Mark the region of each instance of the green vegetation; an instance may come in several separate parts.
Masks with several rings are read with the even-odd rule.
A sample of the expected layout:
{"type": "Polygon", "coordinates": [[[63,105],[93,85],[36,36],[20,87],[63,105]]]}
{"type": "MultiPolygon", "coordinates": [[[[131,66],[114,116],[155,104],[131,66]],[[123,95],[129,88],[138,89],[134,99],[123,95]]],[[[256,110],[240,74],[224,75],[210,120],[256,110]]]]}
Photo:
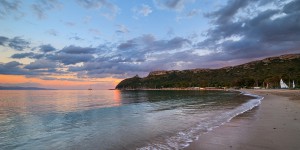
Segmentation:
{"type": "Polygon", "coordinates": [[[151,72],[146,78],[141,78],[137,76],[123,80],[116,87],[116,89],[130,89],[153,88],[176,88],[199,87],[234,87],[239,88],[243,87],[245,88],[258,87],[279,88],[279,82],[281,78],[283,79],[286,84],[292,86],[292,81],[294,80],[297,88],[299,88],[300,80],[300,54],[290,54],[288,55],[283,55],[278,57],[274,57],[268,58],[258,61],[251,62],[244,64],[232,67],[228,67],[217,69],[202,69],[184,70],[180,71],[176,70],[168,71],[159,71],[151,72]]]}

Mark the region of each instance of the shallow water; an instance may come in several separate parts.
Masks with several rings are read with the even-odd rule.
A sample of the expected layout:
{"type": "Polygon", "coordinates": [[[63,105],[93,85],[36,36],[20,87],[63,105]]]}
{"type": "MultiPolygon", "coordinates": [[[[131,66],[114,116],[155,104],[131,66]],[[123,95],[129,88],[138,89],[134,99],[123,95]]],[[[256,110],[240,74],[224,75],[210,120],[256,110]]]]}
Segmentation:
{"type": "Polygon", "coordinates": [[[9,91],[0,91],[0,149],[137,149],[179,149],[187,146],[190,142],[194,140],[201,134],[229,120],[233,117],[259,104],[260,98],[254,99],[236,92],[208,91],[140,91],[96,90],[89,91],[81,90],[58,90],[40,91],[13,90],[9,91]]]}

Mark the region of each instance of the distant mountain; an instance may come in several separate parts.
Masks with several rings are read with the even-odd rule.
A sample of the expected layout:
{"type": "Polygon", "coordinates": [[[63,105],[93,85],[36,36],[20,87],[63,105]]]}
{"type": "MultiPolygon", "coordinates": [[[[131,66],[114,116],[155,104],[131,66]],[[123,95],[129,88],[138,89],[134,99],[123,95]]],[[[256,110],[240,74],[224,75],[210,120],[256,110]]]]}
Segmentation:
{"type": "Polygon", "coordinates": [[[130,89],[153,88],[176,88],[199,87],[254,87],[258,86],[261,87],[278,88],[281,77],[287,85],[291,84],[294,80],[296,87],[300,87],[300,54],[289,54],[276,57],[272,57],[261,60],[255,61],[240,65],[221,68],[219,69],[200,69],[182,70],[158,71],[150,72],[148,76],[144,78],[141,78],[137,76],[123,80],[116,87],[116,89],[130,89]]]}
{"type": "Polygon", "coordinates": [[[0,86],[0,90],[56,90],[54,89],[41,88],[35,87],[21,87],[17,86],[9,87],[0,86]]]}

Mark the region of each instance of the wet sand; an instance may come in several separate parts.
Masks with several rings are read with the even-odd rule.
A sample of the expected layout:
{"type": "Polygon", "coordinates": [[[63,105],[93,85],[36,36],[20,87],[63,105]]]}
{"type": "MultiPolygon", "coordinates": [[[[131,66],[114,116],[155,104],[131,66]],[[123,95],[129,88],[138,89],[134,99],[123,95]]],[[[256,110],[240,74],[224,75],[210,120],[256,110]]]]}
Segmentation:
{"type": "Polygon", "coordinates": [[[264,98],[259,106],[249,111],[234,118],[230,121],[215,129],[205,134],[201,135],[198,140],[192,142],[186,149],[191,150],[217,150],[221,149],[236,150],[269,150],[293,150],[300,149],[300,90],[244,90],[245,92],[263,96],[264,98]]]}

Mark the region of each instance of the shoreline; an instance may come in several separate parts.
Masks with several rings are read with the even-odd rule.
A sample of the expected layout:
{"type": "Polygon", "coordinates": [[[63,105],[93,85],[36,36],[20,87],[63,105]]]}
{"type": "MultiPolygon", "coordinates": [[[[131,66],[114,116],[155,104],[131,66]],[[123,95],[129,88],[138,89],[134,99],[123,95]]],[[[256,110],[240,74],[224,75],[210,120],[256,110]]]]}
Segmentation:
{"type": "Polygon", "coordinates": [[[222,88],[208,87],[203,88],[201,87],[191,87],[187,88],[144,88],[128,89],[115,89],[113,90],[129,91],[156,91],[156,90],[159,91],[168,91],[179,90],[188,91],[186,90],[195,91],[205,91],[209,90],[216,91],[234,91],[236,90],[226,88],[222,88]]]}
{"type": "Polygon", "coordinates": [[[238,149],[300,149],[300,143],[298,142],[300,138],[300,90],[268,90],[260,89],[254,90],[245,89],[239,91],[242,92],[252,94],[264,97],[260,105],[233,118],[229,121],[211,131],[201,135],[187,147],[185,149],[189,150],[208,149],[231,149],[229,150],[238,149]]]}

